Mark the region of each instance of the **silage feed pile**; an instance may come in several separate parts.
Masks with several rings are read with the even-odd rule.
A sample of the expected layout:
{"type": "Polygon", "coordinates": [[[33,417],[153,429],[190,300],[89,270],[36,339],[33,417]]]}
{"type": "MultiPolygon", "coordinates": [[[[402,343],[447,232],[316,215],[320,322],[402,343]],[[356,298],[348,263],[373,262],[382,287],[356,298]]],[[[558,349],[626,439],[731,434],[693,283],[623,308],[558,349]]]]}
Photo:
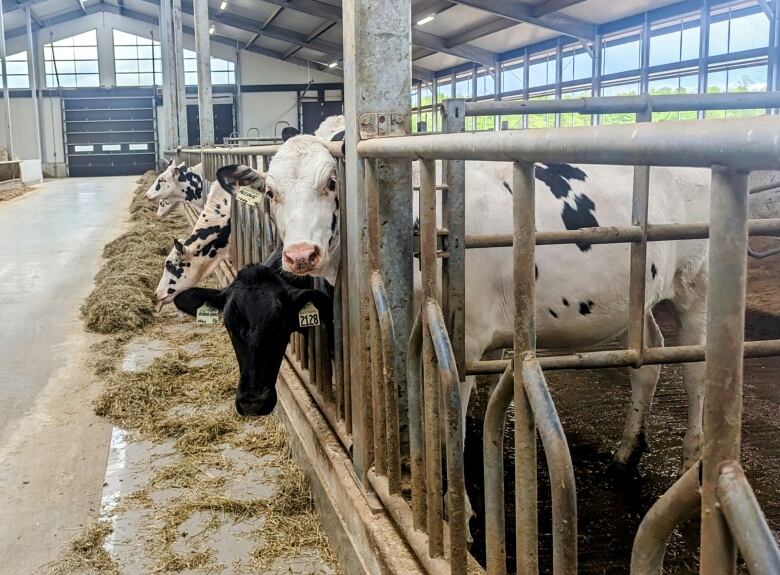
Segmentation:
{"type": "Polygon", "coordinates": [[[338,568],[315,511],[307,478],[292,460],[282,424],[273,416],[258,419],[240,418],[233,407],[238,371],[229,337],[222,326],[201,326],[169,306],[161,313],[154,313],[152,297],[171,238],[187,228],[183,215],[166,222],[157,220],[153,204],[142,196],[154,176],[150,172],[141,179],[132,206],[132,229],[105,247],[105,265],[97,275],[95,289],[83,305],[83,318],[88,329],[112,334],[93,347],[93,368],[105,385],[95,404],[96,413],[129,433],[132,443],[156,446],[165,454],[144,476],[146,481],[121,496],[110,516],[104,516],[73,541],[58,559],[42,569],[42,575],[112,575],[139,570],[127,567],[127,554],[144,558],[143,573],[225,574],[287,572],[295,562],[295,573],[338,573],[338,568]],[[127,347],[138,341],[163,343],[165,351],[141,369],[126,370],[127,347]],[[226,560],[211,543],[232,539],[237,531],[250,545],[242,556],[226,560]],[[111,524],[126,525],[128,517],[140,518],[138,532],[130,534],[131,541],[111,539],[119,536],[111,524]],[[265,482],[272,495],[256,491],[257,482],[265,482]],[[317,564],[301,570],[301,563],[314,559],[317,564]]]}

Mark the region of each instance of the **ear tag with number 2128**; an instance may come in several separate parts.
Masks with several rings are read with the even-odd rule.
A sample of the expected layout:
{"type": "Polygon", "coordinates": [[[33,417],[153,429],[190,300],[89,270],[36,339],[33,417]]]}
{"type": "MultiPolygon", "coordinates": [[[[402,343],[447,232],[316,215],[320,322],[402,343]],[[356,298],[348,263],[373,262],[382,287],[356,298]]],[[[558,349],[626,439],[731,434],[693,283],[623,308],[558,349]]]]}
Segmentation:
{"type": "Polygon", "coordinates": [[[301,308],[298,314],[299,322],[300,327],[312,327],[320,325],[320,320],[318,311],[312,302],[310,302],[301,308]]]}
{"type": "Polygon", "coordinates": [[[198,324],[213,325],[218,324],[220,320],[220,310],[217,308],[204,303],[202,306],[197,309],[196,320],[198,324]]]}

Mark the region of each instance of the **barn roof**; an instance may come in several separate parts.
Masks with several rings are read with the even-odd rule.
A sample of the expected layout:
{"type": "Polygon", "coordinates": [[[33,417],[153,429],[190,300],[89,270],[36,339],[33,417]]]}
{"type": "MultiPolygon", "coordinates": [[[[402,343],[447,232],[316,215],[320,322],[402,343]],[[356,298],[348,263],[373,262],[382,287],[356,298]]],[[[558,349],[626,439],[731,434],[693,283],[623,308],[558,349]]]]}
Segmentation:
{"type": "MultiPolygon", "coordinates": [[[[525,0],[413,0],[413,45],[414,77],[428,80],[434,72],[473,62],[483,66],[492,66],[499,55],[557,37],[573,40],[592,40],[599,25],[680,2],[675,0],[525,0]]],[[[342,58],[341,0],[228,0],[228,9],[220,10],[221,0],[209,0],[210,18],[215,27],[212,41],[236,46],[277,59],[312,64],[322,69],[342,58]]],[[[94,13],[109,12],[156,24],[160,0],[2,0],[7,37],[24,34],[25,20],[24,8],[31,8],[35,28],[43,28],[94,13]]],[[[192,0],[182,0],[184,26],[191,29],[194,25],[192,0]]],[[[700,3],[687,1],[693,9],[700,3]]]]}

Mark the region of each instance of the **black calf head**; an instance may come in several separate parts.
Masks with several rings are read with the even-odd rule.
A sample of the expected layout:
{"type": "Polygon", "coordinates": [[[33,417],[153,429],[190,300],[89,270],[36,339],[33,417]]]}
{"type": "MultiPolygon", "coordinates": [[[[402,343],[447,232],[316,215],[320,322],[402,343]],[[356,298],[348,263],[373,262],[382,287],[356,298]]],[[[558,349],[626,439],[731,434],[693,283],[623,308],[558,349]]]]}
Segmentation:
{"type": "Polygon", "coordinates": [[[286,346],[292,332],[299,330],[298,313],[309,301],[318,309],[322,322],[329,325],[332,321],[332,303],[330,297],[320,291],[294,286],[279,276],[276,267],[264,264],[246,266],[240,271],[232,284],[223,290],[196,288],[185,290],[174,299],[175,306],[189,315],[196,315],[197,309],[205,303],[223,310],[224,324],[229,334],[239,366],[240,376],[236,398],[236,409],[240,415],[267,415],[274,409],[277,399],[275,384],[286,346]]]}

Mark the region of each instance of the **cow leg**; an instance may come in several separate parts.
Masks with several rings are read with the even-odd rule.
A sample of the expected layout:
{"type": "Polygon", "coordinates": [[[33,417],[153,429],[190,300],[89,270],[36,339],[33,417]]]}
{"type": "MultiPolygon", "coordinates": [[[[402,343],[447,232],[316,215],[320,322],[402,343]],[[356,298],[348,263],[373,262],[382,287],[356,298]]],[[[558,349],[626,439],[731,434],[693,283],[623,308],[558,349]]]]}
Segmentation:
{"type": "MultiPolygon", "coordinates": [[[[683,442],[683,457],[682,472],[687,471],[697,460],[700,456],[703,432],[702,423],[706,365],[704,362],[682,363],[683,381],[687,395],[688,405],[687,426],[683,442]]],[[[675,302],[675,310],[679,327],[679,345],[699,345],[704,343],[706,336],[706,302],[703,294],[684,306],[675,302]]]]}
{"type": "MultiPolygon", "coordinates": [[[[638,464],[642,454],[648,447],[646,439],[647,428],[651,405],[660,373],[660,365],[646,365],[636,369],[629,368],[632,396],[631,406],[626,421],[621,444],[614,458],[614,464],[619,467],[634,467],[638,464]]],[[[651,312],[647,311],[645,315],[644,326],[644,337],[647,346],[660,347],[664,344],[663,336],[651,312]]]]}

